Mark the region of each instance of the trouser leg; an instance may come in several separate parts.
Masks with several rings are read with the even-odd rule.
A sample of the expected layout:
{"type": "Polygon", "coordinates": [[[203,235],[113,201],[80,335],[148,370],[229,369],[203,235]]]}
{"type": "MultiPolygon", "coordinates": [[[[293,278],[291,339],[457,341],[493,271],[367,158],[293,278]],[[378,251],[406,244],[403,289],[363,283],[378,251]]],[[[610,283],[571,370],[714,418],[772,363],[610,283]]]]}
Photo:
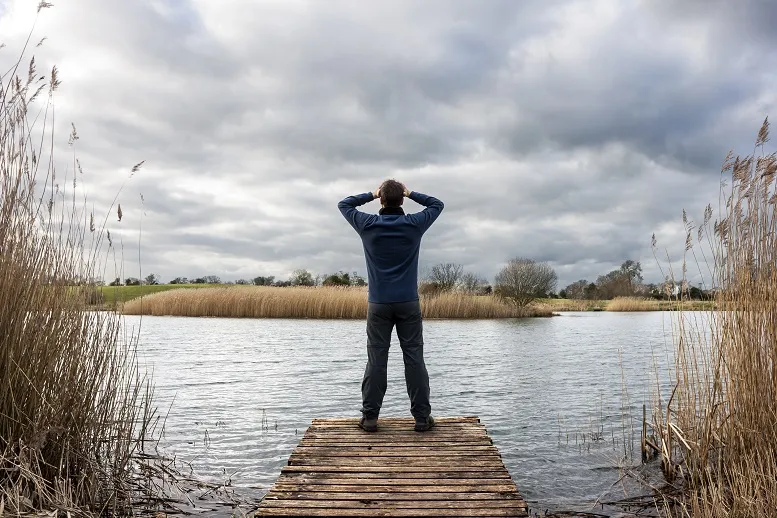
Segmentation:
{"type": "Polygon", "coordinates": [[[367,323],[367,363],[362,384],[362,397],[363,401],[362,412],[365,418],[372,419],[379,417],[380,411],[387,386],[387,366],[391,335],[394,325],[390,306],[386,304],[378,304],[370,303],[368,308],[367,323]]]}
{"type": "Polygon", "coordinates": [[[418,419],[424,419],[431,414],[429,378],[423,355],[423,327],[422,316],[419,301],[394,305],[397,333],[403,353],[407,390],[411,403],[411,414],[418,419]]]}

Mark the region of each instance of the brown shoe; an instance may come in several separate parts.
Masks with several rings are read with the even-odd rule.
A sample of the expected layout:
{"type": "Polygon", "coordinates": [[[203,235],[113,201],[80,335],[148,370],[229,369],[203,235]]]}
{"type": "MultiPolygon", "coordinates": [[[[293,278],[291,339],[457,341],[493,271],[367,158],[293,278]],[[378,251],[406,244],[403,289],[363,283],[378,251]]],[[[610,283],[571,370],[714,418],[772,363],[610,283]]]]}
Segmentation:
{"type": "Polygon", "coordinates": [[[359,427],[365,431],[372,433],[377,432],[377,424],[378,420],[377,418],[373,419],[368,419],[363,416],[359,422],[359,427]]]}
{"type": "Polygon", "coordinates": [[[435,422],[434,418],[430,415],[425,419],[415,419],[415,425],[414,430],[417,432],[423,432],[431,430],[435,426],[435,422]]]}

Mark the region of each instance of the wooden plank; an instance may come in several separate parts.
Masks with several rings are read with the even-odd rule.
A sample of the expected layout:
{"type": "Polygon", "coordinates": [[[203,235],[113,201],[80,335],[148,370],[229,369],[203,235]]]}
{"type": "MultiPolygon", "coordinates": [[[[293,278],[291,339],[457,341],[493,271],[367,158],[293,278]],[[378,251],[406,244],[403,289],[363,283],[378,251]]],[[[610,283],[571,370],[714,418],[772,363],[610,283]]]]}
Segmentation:
{"type": "Polygon", "coordinates": [[[325,447],[297,447],[294,452],[295,455],[306,456],[317,456],[321,457],[328,456],[368,456],[372,457],[391,456],[477,456],[482,457],[499,456],[498,450],[492,446],[475,446],[464,448],[415,447],[411,446],[401,448],[397,447],[363,446],[325,447]]]}
{"type": "Polygon", "coordinates": [[[485,471],[481,471],[465,466],[451,466],[444,469],[427,472],[419,472],[417,467],[410,466],[282,466],[281,473],[313,473],[324,475],[335,474],[342,475],[361,474],[366,477],[373,476],[377,477],[422,478],[441,478],[462,476],[468,478],[481,474],[488,478],[497,473],[507,477],[511,476],[503,466],[485,471]]]}
{"type": "Polygon", "coordinates": [[[380,419],[378,433],[368,433],[358,428],[355,418],[315,419],[290,457],[288,466],[283,467],[279,478],[261,503],[255,516],[526,516],[526,505],[504,465],[498,450],[477,417],[440,418],[433,430],[421,434],[413,430],[414,420],[398,418],[380,419]]]}
{"type": "Polygon", "coordinates": [[[485,505],[491,508],[515,508],[524,510],[526,505],[522,500],[510,499],[476,500],[426,500],[421,503],[417,501],[397,500],[287,500],[269,500],[266,507],[273,508],[302,508],[355,509],[440,509],[481,508],[485,505]]]}
{"type": "Polygon", "coordinates": [[[338,448],[390,448],[394,449],[411,448],[424,448],[454,450],[462,450],[476,448],[492,447],[492,444],[486,441],[473,442],[459,442],[429,441],[423,442],[419,441],[415,442],[404,441],[396,442],[372,441],[351,441],[340,439],[334,441],[322,440],[316,440],[312,441],[304,439],[299,443],[298,447],[313,448],[319,447],[338,448]]]}
{"type": "Polygon", "coordinates": [[[382,435],[378,435],[371,437],[328,437],[324,438],[320,437],[303,437],[298,446],[358,446],[362,445],[373,446],[427,446],[435,448],[465,448],[468,446],[491,446],[492,442],[484,437],[473,438],[469,440],[459,440],[449,437],[434,437],[426,439],[417,439],[413,437],[404,437],[391,438],[394,440],[386,440],[386,436],[382,435]]]}
{"type": "Polygon", "coordinates": [[[516,491],[516,487],[514,483],[491,485],[478,484],[468,485],[442,485],[412,486],[390,485],[324,485],[302,484],[287,484],[279,482],[273,486],[273,490],[281,492],[331,492],[360,493],[370,492],[389,493],[456,493],[491,492],[496,493],[516,491]]]}
{"type": "Polygon", "coordinates": [[[417,517],[421,516],[436,517],[527,517],[526,512],[518,508],[490,508],[486,507],[474,509],[366,509],[317,509],[275,508],[264,507],[259,510],[257,516],[337,516],[348,517],[352,516],[363,517],[417,517]]]}
{"type": "Polygon", "coordinates": [[[420,468],[427,467],[432,468],[457,466],[475,468],[499,468],[503,466],[502,462],[497,456],[492,459],[482,460],[476,457],[443,458],[413,457],[315,457],[309,456],[305,457],[292,454],[289,460],[289,465],[308,466],[355,466],[359,467],[374,466],[400,466],[420,468]]]}
{"type": "Polygon", "coordinates": [[[365,478],[363,474],[359,477],[334,477],[330,472],[323,476],[320,472],[312,475],[300,474],[296,475],[284,474],[278,479],[277,484],[318,485],[350,485],[401,486],[433,486],[462,484],[467,486],[480,484],[487,485],[512,484],[512,479],[505,477],[499,477],[487,478],[483,477],[461,478],[401,478],[397,477],[391,478],[365,478]]]}
{"type": "MultiPolygon", "coordinates": [[[[379,421],[377,425],[379,430],[404,430],[411,431],[415,433],[423,433],[448,431],[449,432],[467,430],[471,430],[476,431],[485,430],[485,427],[481,424],[449,423],[451,424],[437,424],[430,430],[426,432],[415,432],[414,428],[414,424],[400,424],[383,422],[379,421]]],[[[352,430],[367,433],[355,424],[331,424],[321,423],[310,426],[310,431],[345,430],[352,430]]]]}
{"type": "MultiPolygon", "coordinates": [[[[312,424],[349,424],[358,425],[360,418],[355,418],[350,417],[346,418],[316,418],[312,419],[312,424]]],[[[434,419],[437,424],[464,423],[471,423],[480,424],[480,419],[476,416],[471,416],[467,417],[440,417],[434,419]]],[[[413,418],[399,418],[393,417],[379,419],[379,422],[384,421],[394,424],[405,425],[414,425],[415,421],[413,418]]]]}
{"type": "Polygon", "coordinates": [[[276,491],[274,489],[265,495],[265,499],[270,500],[329,500],[333,501],[340,500],[399,500],[425,502],[429,500],[514,500],[526,504],[518,493],[514,491],[507,491],[499,493],[486,492],[452,493],[378,493],[374,492],[368,493],[334,493],[323,491],[308,491],[304,492],[282,491],[276,491]]]}

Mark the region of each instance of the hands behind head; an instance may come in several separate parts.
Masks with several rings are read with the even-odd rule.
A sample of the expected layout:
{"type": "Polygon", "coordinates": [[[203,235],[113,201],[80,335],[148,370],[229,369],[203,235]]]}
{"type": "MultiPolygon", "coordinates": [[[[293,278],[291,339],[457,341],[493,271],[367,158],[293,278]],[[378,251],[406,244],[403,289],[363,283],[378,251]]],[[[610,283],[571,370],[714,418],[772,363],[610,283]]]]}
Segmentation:
{"type": "MultiPolygon", "coordinates": [[[[379,187],[372,193],[375,199],[381,198],[380,197],[380,195],[381,187],[379,187]]],[[[403,194],[405,197],[409,197],[409,196],[412,191],[408,190],[402,183],[403,187],[403,194]]]]}

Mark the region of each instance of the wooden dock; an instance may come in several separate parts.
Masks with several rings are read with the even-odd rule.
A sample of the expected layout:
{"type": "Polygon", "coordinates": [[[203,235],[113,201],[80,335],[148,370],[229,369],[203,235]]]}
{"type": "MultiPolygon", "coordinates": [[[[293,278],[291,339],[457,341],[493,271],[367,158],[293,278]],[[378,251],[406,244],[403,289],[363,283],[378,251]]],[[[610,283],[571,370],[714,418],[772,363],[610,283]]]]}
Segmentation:
{"type": "Polygon", "coordinates": [[[526,503],[522,498],[483,425],[477,417],[437,418],[437,426],[431,431],[419,433],[413,431],[413,419],[381,418],[378,433],[367,433],[358,428],[358,419],[315,419],[283,468],[280,477],[261,502],[255,516],[397,516],[408,517],[451,516],[501,516],[528,517],[526,503]]]}

